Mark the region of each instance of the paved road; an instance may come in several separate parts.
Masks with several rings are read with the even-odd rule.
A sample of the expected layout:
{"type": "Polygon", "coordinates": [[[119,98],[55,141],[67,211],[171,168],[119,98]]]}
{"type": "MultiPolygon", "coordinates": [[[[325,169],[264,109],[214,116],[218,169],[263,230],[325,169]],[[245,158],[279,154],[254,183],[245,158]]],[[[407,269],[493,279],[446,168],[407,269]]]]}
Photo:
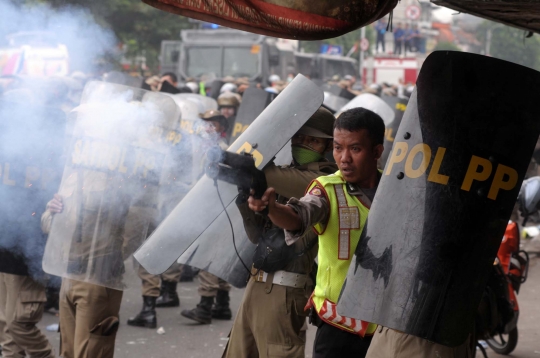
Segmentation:
{"type": "MultiPolygon", "coordinates": [[[[125,290],[120,314],[121,324],[116,341],[116,358],[165,358],[172,357],[185,358],[220,357],[226,344],[228,335],[232,325],[232,321],[215,321],[210,325],[198,325],[179,315],[181,309],[194,307],[199,299],[197,292],[197,282],[180,284],[178,291],[181,299],[181,308],[158,308],[158,326],[165,328],[165,334],[161,335],[154,329],[135,328],[125,325],[127,318],[137,313],[142,305],[139,283],[134,271],[130,270],[127,281],[132,286],[125,290]]],[[[521,312],[519,324],[519,344],[512,356],[516,358],[540,358],[540,259],[534,258],[531,264],[529,280],[523,285],[519,297],[521,312]]],[[[236,312],[244,290],[234,289],[231,293],[231,307],[236,312]]],[[[308,340],[306,352],[306,357],[311,358],[311,349],[315,333],[315,329],[311,326],[308,331],[308,340]]],[[[50,314],[45,314],[40,326],[44,330],[47,325],[59,322],[58,318],[50,314]]],[[[58,350],[59,338],[58,333],[47,332],[48,337],[58,350]]],[[[493,352],[489,352],[489,358],[503,357],[493,352]]]]}

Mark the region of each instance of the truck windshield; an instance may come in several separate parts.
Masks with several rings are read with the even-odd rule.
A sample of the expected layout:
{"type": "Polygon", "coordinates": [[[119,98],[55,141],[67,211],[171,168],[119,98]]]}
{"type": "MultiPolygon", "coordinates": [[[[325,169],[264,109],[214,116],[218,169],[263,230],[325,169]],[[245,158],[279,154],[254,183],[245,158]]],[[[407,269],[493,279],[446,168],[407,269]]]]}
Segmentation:
{"type": "Polygon", "coordinates": [[[187,59],[186,74],[189,76],[199,77],[204,74],[213,74],[217,77],[221,77],[221,48],[217,47],[192,47],[187,50],[187,59]]]}
{"type": "Polygon", "coordinates": [[[199,77],[205,74],[213,74],[217,77],[231,76],[238,77],[246,76],[251,77],[257,74],[259,69],[259,54],[258,47],[191,47],[187,49],[187,57],[186,73],[188,76],[199,77]]]}

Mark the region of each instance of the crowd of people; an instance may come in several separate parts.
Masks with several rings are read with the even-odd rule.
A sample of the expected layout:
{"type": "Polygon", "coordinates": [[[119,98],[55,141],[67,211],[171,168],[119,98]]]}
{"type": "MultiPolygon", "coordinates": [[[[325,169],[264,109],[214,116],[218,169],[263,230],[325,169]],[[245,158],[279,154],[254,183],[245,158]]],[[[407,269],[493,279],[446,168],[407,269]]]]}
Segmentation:
{"type": "Polygon", "coordinates": [[[425,39],[419,29],[417,24],[401,23],[392,24],[393,28],[393,50],[387,49],[386,46],[386,40],[385,36],[387,32],[388,24],[386,20],[380,19],[375,25],[376,38],[375,51],[377,53],[382,53],[391,54],[399,56],[407,56],[407,54],[416,53],[425,53],[425,45],[423,42],[425,39]]]}

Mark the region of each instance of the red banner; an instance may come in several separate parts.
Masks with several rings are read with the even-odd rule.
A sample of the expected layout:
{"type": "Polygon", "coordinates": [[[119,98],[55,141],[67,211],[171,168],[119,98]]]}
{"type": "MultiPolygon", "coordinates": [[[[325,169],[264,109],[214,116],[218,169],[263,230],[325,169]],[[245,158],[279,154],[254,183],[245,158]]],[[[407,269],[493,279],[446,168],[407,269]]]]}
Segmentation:
{"type": "Polygon", "coordinates": [[[301,40],[317,40],[335,37],[366,25],[382,17],[391,11],[397,5],[397,0],[250,0],[142,0],[147,4],[165,11],[233,28],[277,37],[301,40]]]}

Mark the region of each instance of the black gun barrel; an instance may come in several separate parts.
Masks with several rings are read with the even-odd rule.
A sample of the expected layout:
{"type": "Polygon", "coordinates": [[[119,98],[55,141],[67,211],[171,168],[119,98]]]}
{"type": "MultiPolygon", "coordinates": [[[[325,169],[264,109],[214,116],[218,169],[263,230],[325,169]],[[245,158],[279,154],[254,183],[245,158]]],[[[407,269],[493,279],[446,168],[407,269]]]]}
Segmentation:
{"type": "Polygon", "coordinates": [[[250,188],[252,185],[252,177],[250,173],[223,166],[219,166],[217,173],[216,179],[245,188],[250,188]]]}
{"type": "Polygon", "coordinates": [[[254,160],[252,156],[248,154],[239,154],[225,151],[218,147],[211,147],[207,152],[207,158],[209,162],[214,162],[221,163],[236,169],[250,171],[255,167],[254,160]]]}

